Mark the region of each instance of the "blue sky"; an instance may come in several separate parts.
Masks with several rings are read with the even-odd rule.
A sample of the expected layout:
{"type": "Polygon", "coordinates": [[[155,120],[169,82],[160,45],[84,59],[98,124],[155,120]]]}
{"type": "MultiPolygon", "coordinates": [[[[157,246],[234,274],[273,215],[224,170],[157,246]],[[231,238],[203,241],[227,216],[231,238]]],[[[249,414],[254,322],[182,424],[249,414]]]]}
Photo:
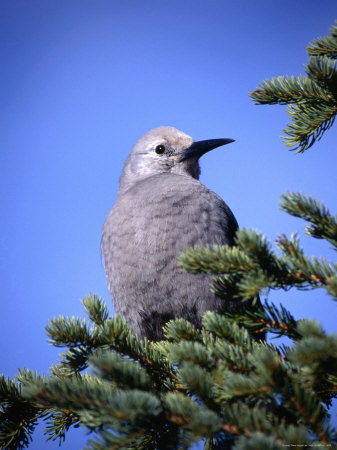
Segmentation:
{"type": "MultiPolygon", "coordinates": [[[[332,213],[336,213],[336,126],[327,132],[322,140],[303,155],[296,155],[286,149],[280,138],[288,119],[282,106],[254,106],[247,94],[266,78],[303,73],[303,66],[308,60],[305,48],[314,37],[325,36],[336,18],[336,1],[285,0],[281,3],[265,0],[249,1],[193,0],[95,1],[89,0],[2,0],[0,4],[0,39],[2,67],[0,74],[0,161],[1,173],[0,272],[2,292],[1,327],[1,372],[12,377],[20,366],[46,373],[60,351],[47,345],[44,328],[49,319],[62,315],[85,317],[80,299],[92,292],[103,297],[113,312],[100,256],[100,239],[103,222],[116,197],[119,177],[126,156],[140,136],[150,129],[162,125],[174,126],[200,140],[210,138],[231,137],[237,142],[207,154],[201,161],[202,169],[201,181],[221,196],[233,210],[241,227],[259,229],[272,241],[282,232],[288,234],[298,231],[307,254],[334,258],[327,244],[304,236],[304,223],[280,211],[278,204],[281,194],[289,190],[308,194],[324,202],[332,213]]],[[[283,303],[297,318],[308,317],[318,319],[328,332],[335,332],[335,303],[322,292],[299,292],[273,293],[270,300],[283,303]]],[[[86,441],[80,430],[74,430],[61,448],[68,449],[81,448],[86,441]]],[[[40,427],[31,449],[56,448],[56,444],[44,444],[40,427]]]]}

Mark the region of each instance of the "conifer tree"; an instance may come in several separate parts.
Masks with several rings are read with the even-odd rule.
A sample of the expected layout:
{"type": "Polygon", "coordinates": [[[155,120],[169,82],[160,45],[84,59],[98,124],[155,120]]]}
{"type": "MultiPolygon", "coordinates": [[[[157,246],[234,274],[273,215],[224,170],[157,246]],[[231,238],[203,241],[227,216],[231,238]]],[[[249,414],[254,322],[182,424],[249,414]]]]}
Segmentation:
{"type": "MultiPolygon", "coordinates": [[[[295,320],[290,312],[269,302],[268,292],[279,289],[324,289],[332,300],[337,300],[337,264],[322,258],[308,258],[301,247],[297,236],[278,236],[276,252],[262,234],[242,229],[237,234],[235,247],[188,248],[178,261],[190,273],[214,273],[213,291],[221,297],[243,303],[261,296],[265,299],[261,309],[241,308],[239,313],[205,312],[201,331],[182,318],[171,321],[165,326],[165,340],[158,342],[142,341],[133,335],[123,317],[110,317],[103,301],[94,295],[83,299],[87,319],[61,317],[50,321],[46,328],[49,341],[53,346],[66,348],[59,362],[51,367],[49,376],[42,376],[29,370],[20,370],[15,380],[0,377],[0,446],[7,449],[20,449],[28,447],[38,419],[46,420],[47,439],[63,441],[69,428],[81,426],[90,431],[87,449],[172,449],[185,448],[204,438],[204,449],[278,449],[295,445],[306,447],[313,445],[332,447],[337,444],[337,434],[329,422],[329,408],[337,393],[337,337],[326,334],[319,323],[309,320],[295,320]],[[291,342],[290,346],[271,344],[253,337],[265,332],[274,337],[287,336],[291,342]]],[[[327,38],[315,40],[308,48],[310,59],[305,77],[280,77],[264,81],[250,96],[259,104],[287,103],[293,123],[288,126],[286,144],[301,152],[309,148],[332,125],[337,109],[337,27],[333,26],[327,38]]],[[[337,220],[322,203],[302,194],[289,192],[281,197],[281,209],[308,222],[306,233],[313,238],[326,240],[337,251],[337,220]]]]}

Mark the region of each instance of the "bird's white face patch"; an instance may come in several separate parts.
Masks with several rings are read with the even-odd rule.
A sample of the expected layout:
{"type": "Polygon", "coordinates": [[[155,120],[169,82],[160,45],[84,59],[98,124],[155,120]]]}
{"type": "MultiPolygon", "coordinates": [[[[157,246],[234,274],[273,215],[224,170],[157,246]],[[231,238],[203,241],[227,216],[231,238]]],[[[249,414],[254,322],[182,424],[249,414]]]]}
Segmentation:
{"type": "Polygon", "coordinates": [[[149,148],[143,153],[137,154],[137,167],[138,173],[145,174],[151,174],[164,171],[167,167],[168,163],[167,159],[169,158],[165,155],[158,155],[155,151],[155,147],[158,145],[165,145],[161,143],[159,143],[149,148]]]}
{"type": "Polygon", "coordinates": [[[147,133],[137,142],[127,160],[124,167],[123,173],[120,179],[120,187],[128,188],[138,181],[150,175],[162,173],[171,172],[190,175],[196,178],[199,172],[199,165],[197,160],[180,162],[182,152],[191,146],[194,141],[191,137],[176,129],[171,127],[160,127],[147,133]],[[158,149],[159,145],[162,148],[158,149]],[[192,165],[196,167],[189,167],[192,165]]]}

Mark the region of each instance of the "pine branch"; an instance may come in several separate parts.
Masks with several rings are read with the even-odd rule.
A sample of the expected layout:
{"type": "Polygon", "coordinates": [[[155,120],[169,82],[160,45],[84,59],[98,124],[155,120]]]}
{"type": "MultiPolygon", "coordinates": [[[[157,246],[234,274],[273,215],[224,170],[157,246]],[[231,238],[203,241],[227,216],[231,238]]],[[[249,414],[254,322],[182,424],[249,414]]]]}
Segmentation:
{"type": "MultiPolygon", "coordinates": [[[[203,323],[207,330],[217,333],[223,339],[208,340],[202,344],[198,342],[188,342],[184,341],[166,346],[166,354],[168,359],[174,364],[183,365],[184,369],[192,367],[197,371],[198,367],[211,373],[214,370],[222,370],[224,366],[230,370],[247,372],[250,366],[247,360],[247,355],[254,345],[246,330],[234,323],[230,323],[226,318],[214,312],[208,312],[204,314],[203,323]],[[221,362],[220,367],[217,365],[221,362]],[[217,364],[213,363],[217,360],[217,364]]],[[[178,381],[181,376],[180,368],[177,373],[178,381]]]]}
{"type": "Polygon", "coordinates": [[[103,326],[109,317],[109,313],[105,303],[101,298],[99,298],[94,294],[92,297],[91,293],[89,296],[84,298],[82,302],[90,321],[99,326],[103,326]]]}
{"type": "MultiPolygon", "coordinates": [[[[320,86],[323,92],[327,93],[331,101],[335,103],[337,102],[337,78],[336,61],[326,56],[319,57],[315,56],[312,56],[309,61],[306,67],[306,71],[309,77],[319,86],[320,86]]],[[[328,100],[327,98],[327,102],[330,103],[328,100]]]]}
{"type": "Polygon", "coordinates": [[[294,385],[292,389],[293,393],[291,394],[288,388],[287,392],[283,391],[283,392],[296,409],[298,414],[299,420],[303,421],[303,418],[317,436],[320,442],[330,448],[333,440],[333,433],[328,424],[326,411],[317,400],[313,392],[307,389],[303,389],[299,386],[294,385]]]}
{"type": "Polygon", "coordinates": [[[258,85],[258,88],[250,92],[249,94],[252,100],[258,105],[268,104],[272,105],[276,104],[285,105],[297,103],[314,104],[321,102],[330,102],[334,99],[329,93],[324,91],[317,83],[307,76],[300,75],[297,80],[295,76],[284,76],[274,77],[270,80],[267,79],[258,85]]]}
{"type": "Polygon", "coordinates": [[[182,341],[178,343],[172,343],[167,347],[167,351],[166,356],[173,364],[180,364],[184,362],[190,362],[194,364],[204,368],[211,369],[214,365],[214,361],[210,353],[202,343],[196,342],[186,341],[182,341]]]}
{"type": "Polygon", "coordinates": [[[213,381],[211,376],[208,371],[204,368],[192,363],[188,362],[183,362],[177,374],[177,379],[178,385],[184,389],[190,395],[196,396],[207,406],[216,411],[218,408],[213,398],[213,381]]]}
{"type": "MultiPolygon", "coordinates": [[[[216,246],[204,249],[197,247],[187,249],[180,257],[180,263],[186,271],[193,273],[214,273],[220,275],[213,280],[212,291],[218,296],[225,299],[231,298],[238,301],[257,300],[260,292],[268,294],[269,289],[282,289],[286,290],[293,286],[302,289],[310,289],[324,287],[331,296],[337,297],[337,264],[330,264],[323,258],[318,259],[313,257],[311,261],[305,255],[299,244],[298,238],[294,235],[289,239],[285,236],[280,236],[276,242],[284,256],[277,256],[271,249],[264,237],[254,231],[249,232],[243,229],[236,234],[236,246],[231,248],[216,246]]],[[[334,239],[334,223],[329,216],[325,216],[329,224],[322,229],[322,225],[318,226],[317,230],[330,240],[334,239]]],[[[239,302],[238,305],[238,313],[242,313],[239,302]]]]}
{"type": "Polygon", "coordinates": [[[111,430],[105,429],[101,431],[98,439],[89,441],[87,449],[90,450],[95,450],[118,449],[125,450],[135,448],[138,450],[142,450],[171,449],[178,448],[181,434],[179,428],[176,426],[172,426],[170,427],[154,429],[151,435],[143,435],[142,430],[133,433],[127,436],[117,435],[111,430]]]}
{"type": "MultiPolygon", "coordinates": [[[[150,372],[156,376],[159,384],[163,373],[167,378],[172,378],[172,370],[171,366],[163,361],[162,356],[156,349],[154,345],[147,341],[140,341],[138,337],[134,336],[131,332],[124,318],[118,316],[111,318],[105,317],[105,305],[102,305],[101,310],[103,315],[97,317],[99,325],[94,324],[92,327],[83,320],[61,317],[57,319],[53,319],[46,328],[50,343],[58,347],[62,346],[66,347],[70,347],[67,352],[61,355],[62,359],[58,365],[53,367],[53,373],[61,377],[71,376],[85,369],[88,365],[89,358],[95,349],[100,348],[111,349],[138,362],[150,372]],[[105,320],[101,320],[104,316],[105,320]]],[[[99,310],[96,304],[97,299],[86,298],[85,303],[85,307],[91,311],[99,310]],[[90,303],[92,299],[93,304],[90,303]]]]}
{"type": "Polygon", "coordinates": [[[321,139],[324,133],[333,125],[337,111],[337,107],[336,103],[325,103],[321,102],[317,104],[312,105],[308,104],[293,104],[287,109],[287,113],[291,116],[292,122],[288,124],[288,128],[282,130],[289,136],[284,138],[285,145],[292,148],[297,153],[302,153],[313,145],[316,141],[321,139]]]}
{"type": "MultiPolygon", "coordinates": [[[[256,443],[254,436],[258,436],[263,437],[263,442],[273,441],[277,444],[283,447],[287,445],[297,445],[302,446],[311,443],[306,429],[302,424],[297,426],[291,425],[286,426],[277,416],[273,416],[272,422],[264,408],[257,407],[253,408],[248,407],[244,402],[236,402],[231,407],[224,409],[224,420],[231,424],[232,429],[236,428],[238,434],[244,438],[244,442],[252,442],[256,443]]],[[[236,448],[240,445],[241,438],[237,441],[236,448]]],[[[242,448],[271,448],[269,447],[249,447],[242,448]]]]}
{"type": "MultiPolygon", "coordinates": [[[[311,443],[305,430],[310,429],[321,443],[328,445],[333,441],[333,431],[326,425],[327,415],[320,402],[328,403],[336,393],[336,339],[326,335],[317,324],[303,321],[295,323],[288,311],[265,304],[265,318],[278,323],[272,326],[291,329],[297,343],[292,349],[281,352],[276,347],[256,342],[251,338],[244,324],[240,326],[228,317],[215,312],[205,313],[201,335],[189,323],[181,319],[169,322],[165,330],[171,340],[155,343],[141,342],[126,329],[120,333],[120,319],[115,323],[105,316],[104,306],[97,303],[99,299],[92,299],[99,314],[89,312],[95,319],[92,325],[69,319],[63,328],[63,318],[51,332],[57,345],[66,344],[69,335],[70,351],[77,351],[79,347],[88,346],[87,361],[95,374],[65,374],[54,369],[50,378],[41,377],[30,371],[21,371],[17,377],[21,385],[4,385],[9,407],[17,401],[7,394],[13,388],[16,396],[23,385],[23,397],[20,393],[20,408],[33,408],[34,414],[29,423],[34,428],[37,415],[48,418],[47,438],[63,440],[68,427],[81,425],[97,433],[97,439],[90,441],[90,448],[141,448],[145,449],[178,448],[207,437],[206,448],[232,448],[243,437],[255,440],[255,436],[263,436],[263,442],[271,440],[279,445],[288,445],[292,440],[302,446],[311,443]],[[74,324],[72,332],[68,334],[69,322],[74,324]],[[329,372],[324,373],[325,367],[333,362],[329,372]]],[[[271,250],[264,239],[258,239],[259,244],[248,246],[248,253],[258,250],[256,260],[267,261],[271,250]]],[[[28,436],[25,424],[17,423],[16,432],[28,436]]],[[[243,233],[241,242],[250,242],[248,233],[243,233]]]]}
{"type": "MultiPolygon", "coordinates": [[[[202,323],[203,327],[208,331],[212,333],[220,339],[225,341],[227,343],[231,343],[237,346],[241,347],[247,351],[251,351],[253,343],[246,328],[239,326],[238,322],[234,322],[229,319],[230,315],[227,311],[225,316],[213,311],[207,311],[203,316],[202,323]]],[[[214,345],[214,341],[213,343],[208,345],[214,345]]]]}
{"type": "Polygon", "coordinates": [[[302,289],[325,287],[327,291],[334,299],[337,298],[337,290],[335,290],[337,275],[337,264],[329,264],[322,256],[319,260],[313,256],[311,262],[304,254],[303,249],[300,248],[298,239],[295,233],[290,240],[285,236],[279,236],[277,243],[279,247],[284,253],[284,260],[287,260],[291,281],[290,279],[291,284],[302,289]]]}
{"type": "Polygon", "coordinates": [[[190,273],[201,273],[222,274],[224,271],[229,272],[235,272],[239,270],[243,272],[248,272],[257,268],[258,266],[245,252],[236,247],[220,246],[214,245],[212,249],[208,247],[204,248],[197,246],[187,248],[179,257],[179,263],[184,269],[190,273]]]}
{"type": "Polygon", "coordinates": [[[54,409],[49,409],[49,417],[47,421],[46,432],[44,433],[48,436],[46,440],[49,441],[51,440],[54,441],[58,439],[60,444],[65,441],[66,433],[72,425],[75,429],[80,425],[79,416],[69,409],[60,410],[54,409]]]}
{"type": "Polygon", "coordinates": [[[46,332],[50,339],[47,341],[52,345],[58,347],[62,347],[66,345],[69,347],[76,347],[80,345],[84,345],[88,343],[91,343],[89,327],[84,319],[80,320],[74,317],[70,318],[66,318],[61,315],[58,319],[54,319],[50,320],[50,324],[46,326],[46,332]]]}
{"type": "Polygon", "coordinates": [[[121,391],[113,388],[110,383],[100,381],[97,382],[91,377],[78,376],[63,380],[61,384],[57,379],[51,378],[43,383],[34,381],[24,387],[23,395],[26,399],[35,401],[44,407],[48,408],[57,406],[59,409],[70,408],[78,414],[82,423],[90,428],[113,425],[117,432],[126,432],[131,431],[138,427],[137,422],[150,424],[154,417],[161,413],[160,401],[151,393],[138,390],[121,391]]]}
{"type": "Polygon", "coordinates": [[[40,408],[26,401],[21,394],[21,387],[18,382],[7,379],[2,375],[0,375],[0,444],[1,448],[12,449],[22,449],[27,448],[32,439],[32,434],[38,422],[38,419],[46,415],[40,408]]]}
{"type": "Polygon", "coordinates": [[[252,361],[251,361],[247,352],[244,348],[222,341],[217,340],[215,347],[213,351],[214,357],[219,358],[219,364],[216,370],[219,376],[224,374],[229,371],[236,373],[248,374],[252,372],[253,366],[252,361]]]}
{"type": "Polygon", "coordinates": [[[255,312],[247,310],[239,314],[228,312],[226,312],[226,319],[231,322],[240,324],[250,331],[252,335],[263,332],[269,332],[274,334],[278,337],[283,336],[287,336],[294,340],[298,339],[300,336],[297,330],[297,322],[288,310],[287,310],[281,305],[278,307],[265,301],[262,308],[255,312]]]}
{"type": "Polygon", "coordinates": [[[330,335],[326,335],[318,323],[308,320],[303,320],[298,323],[298,331],[301,335],[302,339],[298,340],[289,352],[288,357],[290,361],[295,362],[303,368],[299,374],[301,380],[301,384],[314,390],[318,395],[321,400],[329,405],[332,397],[337,397],[337,387],[336,383],[337,377],[337,337],[330,335]]]}
{"type": "MultiPolygon", "coordinates": [[[[307,47],[307,51],[309,55],[314,56],[323,56],[325,55],[336,60],[337,56],[337,25],[333,25],[329,31],[329,35],[323,38],[314,39],[312,43],[307,47]]],[[[337,24],[337,20],[335,23],[337,24]]]]}
{"type": "Polygon", "coordinates": [[[257,104],[285,104],[289,105],[287,112],[290,116],[292,121],[284,131],[287,136],[283,138],[285,145],[298,153],[302,153],[313,145],[316,141],[320,140],[323,135],[333,124],[337,113],[337,85],[336,52],[337,43],[336,36],[336,25],[330,31],[330,36],[319,40],[315,40],[312,45],[307,48],[308,52],[311,57],[306,67],[307,76],[300,75],[297,80],[294,76],[288,77],[280,76],[276,78],[268,79],[259,84],[257,89],[250,92],[250,97],[257,104]]]}
{"type": "Polygon", "coordinates": [[[185,270],[191,273],[210,273],[222,275],[214,279],[212,291],[218,296],[224,298],[228,298],[250,300],[256,301],[260,292],[264,288],[276,288],[278,280],[288,280],[288,270],[287,265],[272,252],[270,246],[262,235],[253,230],[249,232],[244,229],[240,229],[237,233],[235,241],[236,246],[232,247],[222,246],[215,246],[211,249],[209,248],[203,249],[199,247],[189,248],[180,256],[179,261],[185,270]]]}
{"type": "Polygon", "coordinates": [[[268,436],[259,432],[251,434],[248,436],[240,436],[236,444],[235,450],[247,450],[264,449],[283,450],[285,445],[290,446],[297,445],[306,447],[308,440],[304,437],[298,436],[298,432],[297,428],[289,430],[289,436],[287,441],[282,441],[278,439],[273,436],[268,436]]]}
{"type": "Polygon", "coordinates": [[[32,438],[32,434],[37,424],[39,419],[48,419],[46,433],[49,435],[46,441],[59,439],[60,445],[65,439],[65,433],[69,430],[70,426],[78,426],[79,420],[78,416],[70,409],[61,410],[54,408],[45,407],[38,403],[35,398],[28,401],[22,393],[22,389],[33,383],[44,385],[47,381],[46,377],[39,376],[36,372],[32,372],[27,370],[20,370],[16,377],[17,381],[5,380],[2,376],[0,379],[1,412],[0,417],[0,442],[1,448],[12,449],[22,449],[28,447],[32,438]]]}
{"type": "Polygon", "coordinates": [[[201,341],[200,333],[191,323],[184,319],[181,318],[179,319],[172,320],[167,323],[163,329],[164,331],[164,335],[167,340],[171,342],[179,342],[182,340],[197,341],[201,341]]]}
{"type": "Polygon", "coordinates": [[[169,420],[177,424],[181,427],[189,432],[190,438],[183,443],[187,444],[199,440],[205,436],[208,436],[219,431],[221,427],[221,422],[219,417],[212,411],[204,407],[201,407],[194,402],[191,398],[187,397],[181,393],[175,392],[177,393],[168,393],[165,398],[165,406],[169,420]]]}
{"type": "Polygon", "coordinates": [[[155,386],[152,383],[151,378],[143,367],[132,360],[128,358],[123,357],[115,351],[106,351],[99,349],[89,359],[90,365],[94,372],[96,374],[103,379],[113,383],[117,388],[128,388],[149,391],[154,390],[155,386]]]}
{"type": "Polygon", "coordinates": [[[306,229],[306,233],[311,236],[320,239],[326,239],[331,243],[337,252],[337,215],[332,216],[327,208],[323,204],[312,198],[299,193],[288,192],[288,193],[282,195],[280,203],[281,209],[290,214],[296,217],[300,217],[311,224],[306,229]]]}
{"type": "MultiPolygon", "coordinates": [[[[239,397],[243,398],[250,395],[254,392],[261,396],[261,398],[272,396],[276,394],[280,395],[289,410],[293,415],[293,421],[302,423],[311,428],[321,442],[325,445],[331,445],[333,438],[333,432],[327,424],[327,414],[312,390],[307,388],[303,388],[289,369],[289,364],[285,364],[280,360],[276,351],[266,347],[255,348],[254,354],[251,355],[255,366],[255,371],[248,376],[245,375],[232,373],[226,377],[216,394],[222,399],[227,400],[231,398],[239,397]]],[[[291,420],[291,413],[289,417],[291,420]]]]}

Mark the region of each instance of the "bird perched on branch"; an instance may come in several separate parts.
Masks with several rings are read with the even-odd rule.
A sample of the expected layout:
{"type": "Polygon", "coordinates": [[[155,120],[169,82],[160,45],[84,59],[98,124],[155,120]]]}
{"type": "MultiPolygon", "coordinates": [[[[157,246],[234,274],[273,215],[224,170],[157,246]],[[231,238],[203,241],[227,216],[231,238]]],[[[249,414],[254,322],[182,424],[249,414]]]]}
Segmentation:
{"type": "Polygon", "coordinates": [[[120,179],[120,185],[117,200],[109,214],[104,225],[101,245],[107,280],[116,313],[126,318],[132,330],[141,337],[157,340],[162,337],[162,326],[171,319],[182,317],[200,328],[203,313],[208,310],[219,310],[231,307],[231,303],[217,297],[210,292],[211,275],[203,274],[192,275],[184,272],[178,265],[178,256],[187,247],[198,245],[203,247],[216,244],[221,245],[232,245],[238,225],[233,213],[220,197],[198,181],[200,173],[199,158],[209,151],[232,142],[232,139],[218,139],[195,141],[188,135],[172,127],[160,127],[146,133],[136,144],[126,161],[120,179]]]}

